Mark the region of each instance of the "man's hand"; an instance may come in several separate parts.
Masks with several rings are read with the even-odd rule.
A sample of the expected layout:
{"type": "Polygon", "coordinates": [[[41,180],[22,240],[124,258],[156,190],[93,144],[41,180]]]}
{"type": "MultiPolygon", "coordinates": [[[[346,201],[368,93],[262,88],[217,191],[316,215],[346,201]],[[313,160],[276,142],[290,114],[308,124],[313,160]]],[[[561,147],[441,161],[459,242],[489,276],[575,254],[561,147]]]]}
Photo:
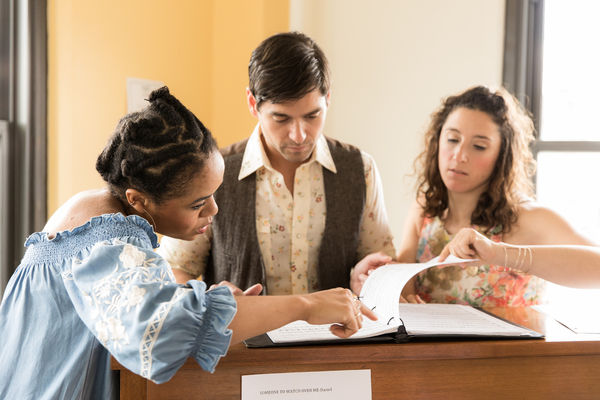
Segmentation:
{"type": "Polygon", "coordinates": [[[400,303],[422,304],[426,304],[426,302],[418,295],[409,294],[405,299],[403,296],[400,296],[400,303]]]}
{"type": "Polygon", "coordinates": [[[359,295],[363,285],[369,274],[378,267],[385,265],[393,261],[391,257],[382,252],[374,253],[367,256],[356,265],[352,273],[350,283],[352,291],[357,295],[359,295]]]}
{"type": "Polygon", "coordinates": [[[261,284],[256,284],[247,289],[246,291],[242,291],[241,289],[227,281],[223,281],[218,284],[214,284],[208,289],[211,290],[220,286],[224,286],[228,287],[234,296],[255,296],[260,294],[263,288],[261,284]]]}

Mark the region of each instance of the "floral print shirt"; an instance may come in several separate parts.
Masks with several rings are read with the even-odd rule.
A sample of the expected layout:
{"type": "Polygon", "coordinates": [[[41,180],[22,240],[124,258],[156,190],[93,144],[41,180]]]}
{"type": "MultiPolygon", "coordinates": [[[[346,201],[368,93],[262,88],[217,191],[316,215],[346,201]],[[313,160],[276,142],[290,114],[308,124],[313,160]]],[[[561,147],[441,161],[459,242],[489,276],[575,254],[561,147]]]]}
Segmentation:
{"type": "MultiPolygon", "coordinates": [[[[480,307],[509,306],[528,306],[539,304],[544,294],[546,285],[544,280],[535,276],[492,265],[474,266],[463,269],[459,266],[451,266],[440,269],[436,267],[430,268],[418,274],[416,284],[416,292],[425,302],[433,303],[467,304],[480,307]]],[[[421,263],[427,262],[439,255],[445,246],[454,237],[448,233],[439,217],[431,218],[425,216],[418,244],[417,261],[421,263]]],[[[485,232],[478,227],[472,227],[495,242],[502,241],[501,226],[496,226],[489,232],[485,232]]]]}
{"type": "MultiPolygon", "coordinates": [[[[323,167],[338,173],[325,138],[321,135],[310,158],[296,170],[293,195],[284,183],[283,175],[273,168],[262,145],[260,128],[258,124],[247,143],[239,176],[240,180],[256,171],[256,226],[259,243],[266,271],[268,294],[279,295],[309,293],[317,290],[317,275],[316,271],[318,255],[326,220],[326,200],[322,172],[323,167]]],[[[366,185],[366,204],[361,226],[357,256],[357,261],[369,254],[381,251],[395,258],[395,251],[384,202],[382,184],[374,160],[367,154],[362,152],[366,185]]],[[[179,268],[197,277],[203,274],[211,246],[212,232],[210,226],[206,233],[189,242],[163,237],[160,252],[171,264],[172,268],[179,268]]]]}
{"type": "Polygon", "coordinates": [[[168,263],[154,252],[158,240],[147,221],[137,216],[124,216],[120,214],[106,214],[92,219],[85,224],[70,231],[58,232],[52,240],[46,233],[35,233],[28,238],[26,254],[7,286],[0,309],[0,399],[114,399],[118,384],[110,368],[111,354],[122,366],[157,383],[168,381],[191,356],[206,370],[213,371],[219,359],[226,354],[230,341],[231,331],[226,329],[236,312],[236,303],[229,289],[207,291],[204,282],[193,281],[186,285],[176,284],[168,263]]]}

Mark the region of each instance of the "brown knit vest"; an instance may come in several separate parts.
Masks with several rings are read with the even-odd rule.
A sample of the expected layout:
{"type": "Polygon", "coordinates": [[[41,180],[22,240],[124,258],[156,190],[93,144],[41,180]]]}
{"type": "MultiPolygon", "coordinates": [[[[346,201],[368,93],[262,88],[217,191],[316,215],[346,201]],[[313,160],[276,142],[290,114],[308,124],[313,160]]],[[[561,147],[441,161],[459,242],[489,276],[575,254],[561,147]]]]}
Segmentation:
{"type": "MultiPolygon", "coordinates": [[[[211,252],[203,279],[208,286],[226,280],[244,290],[256,283],[262,283],[266,293],[266,280],[264,264],[257,237],[255,212],[256,178],[255,172],[239,181],[238,178],[248,138],[221,150],[225,161],[224,181],[214,196],[220,210],[213,220],[212,227],[213,235],[211,252]]],[[[336,174],[323,167],[326,207],[326,223],[318,258],[317,279],[319,290],[340,287],[349,288],[350,272],[357,261],[357,251],[362,218],[366,201],[366,185],[364,177],[364,167],[360,150],[350,145],[326,138],[337,172],[336,174]]]]}

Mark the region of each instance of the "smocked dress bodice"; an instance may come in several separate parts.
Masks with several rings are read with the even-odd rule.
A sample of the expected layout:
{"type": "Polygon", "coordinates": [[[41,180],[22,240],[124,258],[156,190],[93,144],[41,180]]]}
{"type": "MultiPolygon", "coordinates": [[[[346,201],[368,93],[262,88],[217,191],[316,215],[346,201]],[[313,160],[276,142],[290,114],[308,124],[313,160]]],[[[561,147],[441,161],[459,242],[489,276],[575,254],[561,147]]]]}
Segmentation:
{"type": "MultiPolygon", "coordinates": [[[[416,283],[416,293],[427,303],[467,304],[480,307],[509,306],[528,306],[539,304],[544,294],[546,285],[544,280],[535,276],[493,265],[470,266],[464,269],[459,266],[452,266],[441,268],[434,267],[418,273],[416,283]]],[[[447,243],[455,236],[448,233],[439,217],[424,217],[418,245],[417,261],[421,263],[427,262],[439,255],[447,243]]],[[[502,242],[502,226],[497,226],[487,232],[476,226],[471,227],[477,230],[494,242],[502,242]]]]}
{"type": "Polygon", "coordinates": [[[22,261],[7,286],[0,308],[0,399],[116,399],[117,384],[110,369],[110,356],[132,371],[157,383],[168,381],[188,357],[194,357],[204,370],[212,371],[229,346],[231,333],[227,328],[236,311],[236,304],[229,290],[224,287],[206,292],[205,283],[190,280],[187,285],[177,284],[168,263],[153,251],[158,246],[157,238],[147,221],[137,216],[124,216],[120,214],[106,214],[92,219],[85,224],[70,231],[59,232],[52,240],[44,232],[32,234],[26,241],[27,250],[22,261]]]}

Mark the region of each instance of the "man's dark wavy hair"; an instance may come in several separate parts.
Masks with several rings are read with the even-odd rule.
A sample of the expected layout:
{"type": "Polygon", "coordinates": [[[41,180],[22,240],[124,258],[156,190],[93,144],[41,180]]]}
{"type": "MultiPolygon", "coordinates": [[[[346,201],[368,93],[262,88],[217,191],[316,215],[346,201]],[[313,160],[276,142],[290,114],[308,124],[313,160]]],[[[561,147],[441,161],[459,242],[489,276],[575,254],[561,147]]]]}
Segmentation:
{"type": "Polygon", "coordinates": [[[252,53],[248,68],[249,76],[249,89],[257,101],[257,110],[266,99],[276,103],[298,100],[317,88],[324,97],[329,92],[331,81],[329,66],[326,56],[314,40],[300,32],[287,32],[274,35],[264,40],[252,53]]]}

